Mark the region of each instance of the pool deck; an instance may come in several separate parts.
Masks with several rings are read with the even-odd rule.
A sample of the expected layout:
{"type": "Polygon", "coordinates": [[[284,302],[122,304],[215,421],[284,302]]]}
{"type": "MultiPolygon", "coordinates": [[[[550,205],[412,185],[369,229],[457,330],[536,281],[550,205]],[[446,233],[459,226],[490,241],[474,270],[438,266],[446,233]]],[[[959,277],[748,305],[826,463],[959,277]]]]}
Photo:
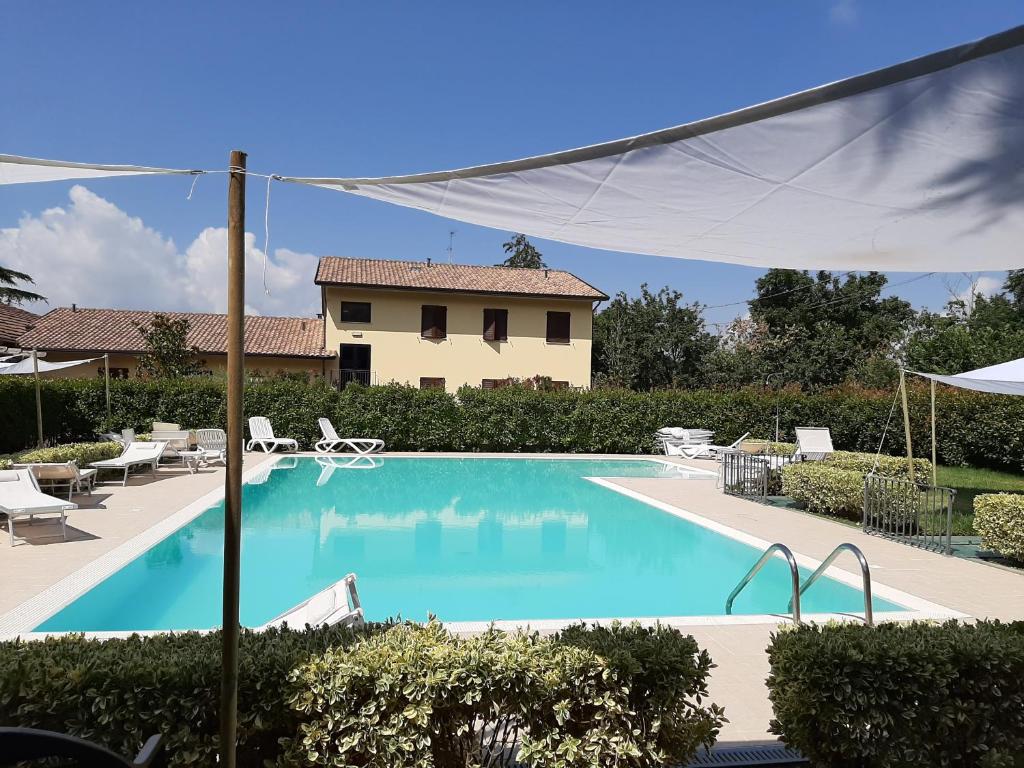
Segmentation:
{"type": "MultiPolygon", "coordinates": [[[[934,554],[862,533],[858,527],[724,495],[711,476],[707,479],[621,478],[606,482],[611,487],[648,499],[667,509],[698,516],[753,538],[788,543],[797,554],[820,562],[841,542],[852,542],[863,550],[871,566],[873,581],[972,617],[1010,620],[1024,616],[1024,575],[978,562],[934,554]]],[[[185,506],[207,500],[223,487],[224,469],[204,468],[194,475],[174,464],[160,468],[157,479],[133,476],[128,486],[102,485],[90,496],[75,496],[81,508],[68,514],[68,542],[51,535],[59,530],[55,523],[16,524],[16,533],[26,538],[10,548],[6,528],[0,534],[0,624],[4,624],[4,615],[59,582],[70,579],[119,547],[129,546],[138,537],[168,524],[185,506]]],[[[713,617],[685,626],[718,665],[711,675],[711,700],[725,707],[729,721],[721,735],[721,741],[766,741],[772,738],[767,730],[772,711],[764,684],[769,671],[765,649],[778,623],[730,623],[713,617]]],[[[852,578],[860,578],[853,559],[842,555],[834,566],[852,578]]],[[[260,454],[246,454],[244,468],[247,473],[272,458],[260,454]]],[[[714,471],[714,462],[673,460],[677,464],[714,471]]],[[[584,458],[543,454],[540,458],[584,458]]],[[[468,456],[464,454],[429,454],[433,456],[468,456]]],[[[615,456],[606,458],[651,458],[615,456]]]]}

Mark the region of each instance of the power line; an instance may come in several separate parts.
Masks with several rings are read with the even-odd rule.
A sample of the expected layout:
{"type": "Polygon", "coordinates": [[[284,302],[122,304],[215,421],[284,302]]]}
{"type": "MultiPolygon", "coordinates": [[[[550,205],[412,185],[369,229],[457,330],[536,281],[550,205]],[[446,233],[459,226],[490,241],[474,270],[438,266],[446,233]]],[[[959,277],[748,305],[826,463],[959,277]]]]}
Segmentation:
{"type": "MultiPolygon", "coordinates": [[[[821,283],[812,283],[807,285],[801,286],[776,293],[735,302],[713,305],[704,305],[704,310],[711,309],[724,308],[743,305],[787,295],[803,290],[807,290],[819,286],[821,283]]],[[[888,283],[881,289],[884,290],[907,284],[914,281],[935,275],[935,272],[930,272],[896,283],[888,283]]],[[[844,297],[804,308],[808,309],[849,300],[856,298],[857,294],[852,296],[844,297]]],[[[848,271],[839,275],[848,278],[856,273],[856,271],[848,271]]],[[[869,289],[864,293],[869,293],[873,289],[869,289]]]]}

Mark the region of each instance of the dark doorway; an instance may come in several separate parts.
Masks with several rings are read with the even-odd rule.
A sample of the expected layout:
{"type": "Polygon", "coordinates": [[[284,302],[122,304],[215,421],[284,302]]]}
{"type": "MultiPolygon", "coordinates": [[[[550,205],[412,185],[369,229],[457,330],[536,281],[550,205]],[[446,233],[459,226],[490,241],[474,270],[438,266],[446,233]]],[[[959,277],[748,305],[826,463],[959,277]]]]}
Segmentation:
{"type": "Polygon", "coordinates": [[[340,370],[339,385],[344,387],[353,382],[358,383],[364,386],[369,386],[371,382],[371,346],[359,344],[341,344],[340,349],[340,370]]]}

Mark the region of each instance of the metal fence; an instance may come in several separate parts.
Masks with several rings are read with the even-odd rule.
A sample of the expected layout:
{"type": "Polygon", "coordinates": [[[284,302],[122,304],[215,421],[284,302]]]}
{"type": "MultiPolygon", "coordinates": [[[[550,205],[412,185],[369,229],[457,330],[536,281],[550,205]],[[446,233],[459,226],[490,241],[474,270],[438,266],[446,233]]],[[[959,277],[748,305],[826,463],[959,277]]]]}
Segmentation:
{"type": "Polygon", "coordinates": [[[755,498],[765,498],[771,495],[777,495],[781,489],[781,473],[782,467],[794,461],[796,457],[771,454],[752,454],[741,451],[731,451],[723,454],[722,459],[720,480],[724,493],[732,495],[755,498]]]}
{"type": "Polygon", "coordinates": [[[335,383],[342,390],[351,383],[355,383],[364,386],[370,386],[373,382],[375,378],[372,371],[363,369],[340,369],[335,383]]]}
{"type": "Polygon", "coordinates": [[[866,533],[879,535],[921,548],[952,555],[952,526],[955,489],[908,481],[904,479],[868,474],[864,482],[863,528],[866,533]]]}

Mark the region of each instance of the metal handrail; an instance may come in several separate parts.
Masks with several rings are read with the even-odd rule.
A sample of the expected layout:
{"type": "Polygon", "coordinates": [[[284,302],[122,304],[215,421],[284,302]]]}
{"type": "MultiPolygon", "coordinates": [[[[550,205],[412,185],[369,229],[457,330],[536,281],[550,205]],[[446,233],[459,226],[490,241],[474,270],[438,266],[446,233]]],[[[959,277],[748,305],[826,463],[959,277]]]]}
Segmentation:
{"type": "Polygon", "coordinates": [[[865,622],[868,627],[873,626],[872,592],[870,570],[867,560],[862,551],[855,545],[847,542],[841,544],[835,548],[821,564],[807,579],[798,591],[798,598],[804,594],[807,590],[828,568],[835,559],[844,551],[849,551],[857,558],[862,574],[862,588],[864,596],[864,606],[865,622]]]}
{"type": "Polygon", "coordinates": [[[792,551],[785,545],[781,543],[774,543],[766,549],[758,560],[733,590],[727,599],[725,609],[727,615],[731,615],[734,600],[766,563],[773,557],[776,552],[780,552],[786,559],[790,567],[792,583],[792,597],[787,610],[791,611],[794,623],[799,624],[801,620],[800,609],[800,594],[799,571],[792,551]]]}

